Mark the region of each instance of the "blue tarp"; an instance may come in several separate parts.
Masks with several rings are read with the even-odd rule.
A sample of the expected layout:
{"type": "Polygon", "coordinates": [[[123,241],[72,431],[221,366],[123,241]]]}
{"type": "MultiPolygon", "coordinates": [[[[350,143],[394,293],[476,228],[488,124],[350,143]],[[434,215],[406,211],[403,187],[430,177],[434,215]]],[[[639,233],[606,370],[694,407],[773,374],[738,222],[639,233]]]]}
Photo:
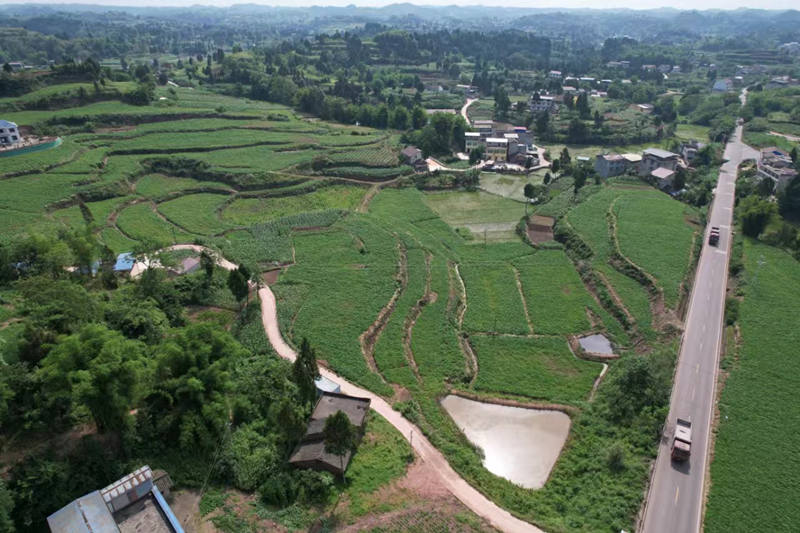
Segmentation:
{"type": "Polygon", "coordinates": [[[114,272],[126,272],[130,271],[133,267],[136,261],[132,253],[128,252],[118,254],[114,268],[114,272]]]}

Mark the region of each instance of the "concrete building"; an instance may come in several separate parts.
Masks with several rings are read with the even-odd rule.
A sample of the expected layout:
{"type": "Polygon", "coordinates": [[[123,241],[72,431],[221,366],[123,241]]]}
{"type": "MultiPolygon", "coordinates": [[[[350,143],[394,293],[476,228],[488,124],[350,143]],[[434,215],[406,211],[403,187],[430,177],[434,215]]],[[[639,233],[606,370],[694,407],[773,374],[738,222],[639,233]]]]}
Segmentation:
{"type": "Polygon", "coordinates": [[[696,156],[698,151],[702,150],[707,144],[694,140],[689,141],[681,144],[679,150],[681,156],[687,164],[691,164],[696,156]]]}
{"type": "Polygon", "coordinates": [[[509,142],[507,138],[490,137],[486,139],[486,158],[496,161],[504,161],[508,159],[508,150],[509,142]]]}
{"type": "Polygon", "coordinates": [[[643,152],[639,170],[639,176],[649,176],[651,172],[657,168],[665,168],[674,171],[677,167],[679,155],[659,148],[648,148],[643,152]]]}
{"type": "Polygon", "coordinates": [[[465,149],[466,153],[469,153],[476,148],[484,146],[483,138],[480,132],[465,132],[465,149]]]}
{"type": "Polygon", "coordinates": [[[494,122],[491,120],[475,120],[473,123],[473,127],[478,130],[478,132],[483,134],[490,135],[492,134],[494,127],[494,122]]]}
{"type": "Polygon", "coordinates": [[[594,168],[598,175],[604,178],[607,178],[624,174],[628,168],[628,164],[625,158],[618,154],[598,154],[595,159],[594,168]]]}
{"type": "Polygon", "coordinates": [[[401,156],[404,162],[409,165],[413,165],[424,158],[421,150],[414,146],[408,146],[401,151],[401,156]]]}
{"type": "Polygon", "coordinates": [[[183,529],[165,499],[159,484],[149,466],[144,466],[106,487],[87,494],[77,499],[47,517],[48,525],[52,533],[183,533],[183,529]]]}
{"type": "Polygon", "coordinates": [[[530,101],[530,108],[531,112],[535,113],[540,112],[550,112],[554,111],[557,107],[556,101],[554,96],[544,96],[540,95],[538,98],[532,97],[530,101]]]}
{"type": "Polygon", "coordinates": [[[553,70],[549,71],[548,76],[550,78],[556,79],[560,79],[562,76],[562,72],[558,70],[553,70]]]}
{"type": "Polygon", "coordinates": [[[798,174],[788,153],[776,147],[769,147],[761,149],[757,174],[761,179],[769,179],[774,182],[776,192],[780,192],[787,186],[789,182],[796,178],[798,174]]]}
{"type": "Polygon", "coordinates": [[[0,147],[11,146],[20,143],[22,139],[16,123],[4,120],[0,120],[0,147]]]}
{"type": "Polygon", "coordinates": [[[667,190],[672,188],[675,174],[675,170],[661,167],[655,169],[650,173],[650,177],[653,178],[657,186],[662,190],[667,190]]]}

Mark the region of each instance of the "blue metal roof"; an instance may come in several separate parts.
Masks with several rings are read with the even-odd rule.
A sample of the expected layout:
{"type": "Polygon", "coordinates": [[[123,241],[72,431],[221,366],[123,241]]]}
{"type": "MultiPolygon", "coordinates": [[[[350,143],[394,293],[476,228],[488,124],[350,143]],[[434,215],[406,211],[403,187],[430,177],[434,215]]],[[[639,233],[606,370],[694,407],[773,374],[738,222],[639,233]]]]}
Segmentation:
{"type": "Polygon", "coordinates": [[[133,267],[136,261],[132,253],[128,252],[118,254],[114,268],[114,271],[119,272],[130,271],[133,267]]]}
{"type": "Polygon", "coordinates": [[[47,520],[51,531],[59,533],[120,533],[113,518],[102,498],[99,491],[94,491],[72,502],[49,516],[47,520]]]}

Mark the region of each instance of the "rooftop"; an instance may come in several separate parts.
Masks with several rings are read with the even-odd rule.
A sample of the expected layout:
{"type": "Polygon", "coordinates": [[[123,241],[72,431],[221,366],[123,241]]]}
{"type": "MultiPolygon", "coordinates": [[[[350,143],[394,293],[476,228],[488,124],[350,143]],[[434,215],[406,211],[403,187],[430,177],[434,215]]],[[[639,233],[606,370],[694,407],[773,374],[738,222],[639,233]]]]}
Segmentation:
{"type": "Polygon", "coordinates": [[[677,154],[675,154],[669,151],[658,148],[648,148],[644,150],[643,155],[650,155],[660,159],[664,159],[677,158],[677,154]]]}
{"type": "Polygon", "coordinates": [[[624,157],[618,154],[600,154],[596,157],[603,159],[607,161],[620,161],[624,159],[624,157]]]}
{"type": "Polygon", "coordinates": [[[6,120],[0,119],[0,128],[16,128],[18,124],[6,120]]]}
{"type": "Polygon", "coordinates": [[[481,136],[480,132],[465,132],[465,137],[479,137],[481,136]]]}
{"type": "Polygon", "coordinates": [[[642,157],[640,154],[628,153],[624,153],[626,154],[621,154],[621,158],[622,157],[627,161],[631,163],[637,163],[641,161],[642,157]]]}
{"type": "Polygon", "coordinates": [[[667,179],[671,178],[675,173],[675,171],[662,167],[654,169],[650,174],[660,180],[667,179]]]}
{"type": "Polygon", "coordinates": [[[344,412],[349,418],[351,423],[358,426],[362,425],[369,409],[370,400],[365,398],[359,398],[337,393],[324,392],[317,403],[311,416],[312,420],[317,419],[325,419],[339,411],[344,412]]]}
{"type": "Polygon", "coordinates": [[[125,252],[118,255],[114,267],[114,272],[123,272],[132,270],[136,260],[131,252],[125,252]]]}
{"type": "Polygon", "coordinates": [[[490,137],[486,139],[487,144],[488,143],[506,144],[508,143],[508,139],[504,138],[490,137]]]}

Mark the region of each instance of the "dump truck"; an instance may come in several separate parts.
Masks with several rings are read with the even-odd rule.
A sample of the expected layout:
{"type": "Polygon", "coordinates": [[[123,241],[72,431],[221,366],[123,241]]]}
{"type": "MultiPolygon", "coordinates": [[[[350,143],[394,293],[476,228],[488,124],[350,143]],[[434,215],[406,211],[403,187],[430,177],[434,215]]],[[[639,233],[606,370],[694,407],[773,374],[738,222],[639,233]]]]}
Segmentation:
{"type": "Polygon", "coordinates": [[[691,419],[677,418],[677,420],[673,437],[671,451],[671,459],[678,461],[685,461],[689,459],[691,450],[691,419]]]}
{"type": "Polygon", "coordinates": [[[709,234],[709,244],[713,246],[715,246],[718,244],[720,236],[720,228],[715,226],[712,226],[710,231],[709,234]]]}

